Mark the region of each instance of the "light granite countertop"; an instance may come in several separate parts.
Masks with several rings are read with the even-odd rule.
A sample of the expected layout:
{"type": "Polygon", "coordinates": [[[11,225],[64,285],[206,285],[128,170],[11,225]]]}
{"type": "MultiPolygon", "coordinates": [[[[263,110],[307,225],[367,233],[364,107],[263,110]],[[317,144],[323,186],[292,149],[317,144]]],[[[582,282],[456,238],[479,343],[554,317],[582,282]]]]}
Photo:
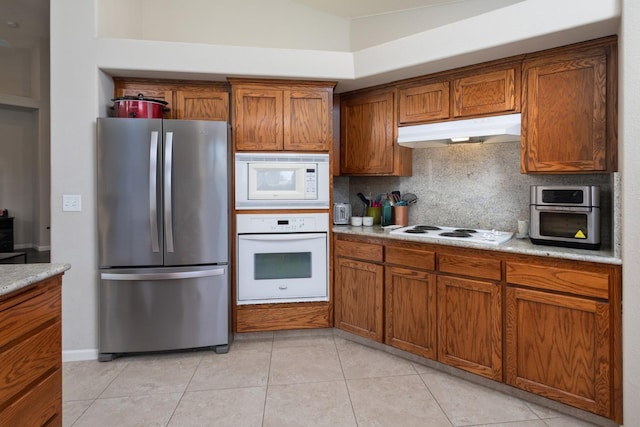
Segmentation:
{"type": "Polygon", "coordinates": [[[70,264],[64,263],[38,263],[34,264],[14,264],[0,265],[0,297],[30,285],[61,273],[71,268],[70,264]]]}
{"type": "Polygon", "coordinates": [[[354,227],[347,225],[334,225],[332,229],[335,234],[348,234],[362,236],[435,244],[488,250],[511,253],[583,261],[621,265],[623,261],[614,255],[612,250],[589,250],[540,245],[533,244],[528,238],[522,239],[513,238],[503,244],[490,244],[472,243],[462,240],[450,240],[433,238],[426,241],[422,238],[406,235],[390,234],[389,230],[377,225],[369,227],[354,227]]]}

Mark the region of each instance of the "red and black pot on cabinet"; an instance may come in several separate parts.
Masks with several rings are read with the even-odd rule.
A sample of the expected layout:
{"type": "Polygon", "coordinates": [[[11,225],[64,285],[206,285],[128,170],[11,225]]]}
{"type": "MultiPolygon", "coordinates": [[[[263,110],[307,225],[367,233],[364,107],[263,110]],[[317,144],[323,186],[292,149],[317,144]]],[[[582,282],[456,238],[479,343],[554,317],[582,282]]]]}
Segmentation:
{"type": "Polygon", "coordinates": [[[113,112],[113,117],[124,118],[143,118],[147,119],[154,118],[164,118],[164,113],[170,110],[166,106],[169,102],[150,98],[146,98],[141,92],[136,96],[125,96],[111,99],[114,103],[112,108],[113,112]]]}

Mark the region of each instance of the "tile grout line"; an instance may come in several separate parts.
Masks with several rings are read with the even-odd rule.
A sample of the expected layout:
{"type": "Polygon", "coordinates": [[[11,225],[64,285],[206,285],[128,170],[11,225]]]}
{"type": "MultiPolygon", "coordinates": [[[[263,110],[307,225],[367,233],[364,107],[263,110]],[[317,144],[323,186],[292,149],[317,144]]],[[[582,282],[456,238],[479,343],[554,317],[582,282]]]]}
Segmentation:
{"type": "Polygon", "coordinates": [[[175,407],[165,425],[165,427],[170,425],[171,421],[175,415],[176,412],[181,403],[188,388],[203,361],[204,357],[201,354],[200,359],[191,376],[189,380],[186,384],[184,389],[181,393],[181,395],[175,407]]]}
{"type": "Polygon", "coordinates": [[[337,355],[343,377],[343,379],[349,400],[356,427],[357,425],[358,427],[358,422],[356,414],[348,384],[344,370],[342,362],[342,358],[340,356],[340,352],[338,348],[338,346],[335,340],[335,334],[332,334],[337,355]]]}
{"type": "Polygon", "coordinates": [[[267,370],[267,379],[265,389],[264,400],[263,404],[262,415],[261,426],[264,426],[265,421],[266,407],[270,384],[270,374],[273,357],[273,351],[275,339],[275,333],[271,337],[271,345],[269,362],[269,366],[267,370]]]}

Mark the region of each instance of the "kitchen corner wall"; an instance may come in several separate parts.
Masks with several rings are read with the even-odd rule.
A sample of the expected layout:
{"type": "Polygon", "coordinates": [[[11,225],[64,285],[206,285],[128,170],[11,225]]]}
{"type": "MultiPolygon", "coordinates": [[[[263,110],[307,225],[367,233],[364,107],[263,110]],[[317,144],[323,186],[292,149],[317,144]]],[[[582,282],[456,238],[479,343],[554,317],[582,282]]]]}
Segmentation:
{"type": "Polygon", "coordinates": [[[357,191],[371,196],[396,190],[415,193],[418,198],[418,203],[410,208],[409,224],[426,224],[517,231],[517,220],[529,218],[530,185],[599,185],[601,189],[601,223],[603,248],[610,248],[612,237],[612,176],[607,174],[559,175],[529,175],[520,173],[520,143],[492,143],[492,144],[460,145],[432,148],[412,149],[413,175],[409,177],[349,177],[346,185],[342,176],[334,179],[334,202],[345,202],[347,197],[344,188],[348,186],[348,197],[354,215],[362,215],[363,203],[356,197],[357,191]]]}

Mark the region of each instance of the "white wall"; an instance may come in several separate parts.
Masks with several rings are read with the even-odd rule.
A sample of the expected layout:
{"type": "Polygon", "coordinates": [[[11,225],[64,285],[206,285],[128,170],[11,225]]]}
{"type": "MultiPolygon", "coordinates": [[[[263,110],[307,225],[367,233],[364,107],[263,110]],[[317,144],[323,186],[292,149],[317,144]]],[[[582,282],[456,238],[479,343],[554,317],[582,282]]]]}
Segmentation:
{"type": "Polygon", "coordinates": [[[622,198],[623,214],[622,223],[623,235],[622,239],[623,273],[623,375],[624,417],[626,426],[640,426],[640,352],[640,214],[640,167],[640,120],[640,74],[640,40],[637,35],[640,24],[640,3],[634,0],[623,0],[623,8],[621,42],[619,104],[620,122],[619,133],[621,145],[620,154],[623,193],[622,198]]]}
{"type": "Polygon", "coordinates": [[[50,248],[50,234],[47,228],[50,223],[49,196],[50,192],[49,157],[49,48],[48,39],[42,39],[38,42],[31,43],[26,47],[0,48],[0,135],[0,207],[9,209],[10,215],[14,217],[15,249],[32,248],[45,250],[50,248]]]}
{"type": "Polygon", "coordinates": [[[37,134],[35,130],[37,121],[37,112],[6,108],[0,108],[0,209],[8,209],[10,216],[14,217],[14,244],[16,249],[31,247],[34,212],[34,188],[37,169],[36,156],[37,134]]]}
{"type": "Polygon", "coordinates": [[[172,0],[141,0],[134,2],[127,0],[98,0],[98,37],[213,44],[235,46],[276,47],[281,48],[338,51],[349,51],[349,20],[323,13],[289,0],[245,0],[225,1],[191,0],[186,8],[184,2],[172,0]]]}
{"type": "MultiPolygon", "coordinates": [[[[108,86],[98,68],[135,71],[152,76],[154,70],[207,74],[207,67],[212,67],[212,74],[240,72],[243,65],[252,62],[241,57],[247,53],[257,54],[257,69],[247,68],[245,74],[278,77],[292,74],[301,78],[349,79],[358,76],[360,84],[367,84],[374,77],[387,78],[400,69],[418,72],[431,60],[439,67],[476,62],[481,56],[504,54],[533,50],[547,43],[547,48],[570,39],[586,39],[615,22],[620,3],[616,0],[567,0],[560,2],[549,0],[528,0],[470,21],[484,30],[481,34],[469,33],[469,22],[454,24],[391,43],[357,52],[349,60],[340,52],[325,52],[284,49],[236,49],[231,47],[170,43],[96,39],[96,5],[100,0],[57,0],[51,4],[51,93],[52,255],[53,262],[71,262],[72,268],[65,274],[63,289],[63,347],[68,360],[76,350],[79,358],[94,354],[97,347],[97,252],[95,198],[95,117],[104,112],[108,86]],[[61,212],[61,196],[66,193],[83,195],[83,212],[61,212]],[[435,54],[424,48],[435,43],[443,44],[435,54]],[[222,55],[222,60],[201,57],[211,53],[222,55]],[[341,65],[326,64],[326,59],[337,59],[341,65]],[[495,19],[506,24],[498,28],[492,23],[495,19]]],[[[635,402],[640,390],[640,345],[637,308],[640,304],[640,287],[636,284],[640,271],[637,261],[640,251],[640,239],[624,238],[623,253],[625,263],[624,300],[626,309],[624,313],[625,406],[627,425],[640,425],[640,408],[635,402]]],[[[623,94],[619,108],[622,124],[620,155],[623,173],[623,216],[625,236],[638,236],[639,189],[631,186],[640,181],[640,171],[631,168],[640,162],[640,151],[635,143],[640,137],[636,118],[640,115],[639,101],[623,94]]],[[[625,93],[640,93],[635,70],[640,70],[637,39],[631,32],[638,27],[639,6],[630,0],[624,2],[623,60],[622,83],[625,93]]]]}

